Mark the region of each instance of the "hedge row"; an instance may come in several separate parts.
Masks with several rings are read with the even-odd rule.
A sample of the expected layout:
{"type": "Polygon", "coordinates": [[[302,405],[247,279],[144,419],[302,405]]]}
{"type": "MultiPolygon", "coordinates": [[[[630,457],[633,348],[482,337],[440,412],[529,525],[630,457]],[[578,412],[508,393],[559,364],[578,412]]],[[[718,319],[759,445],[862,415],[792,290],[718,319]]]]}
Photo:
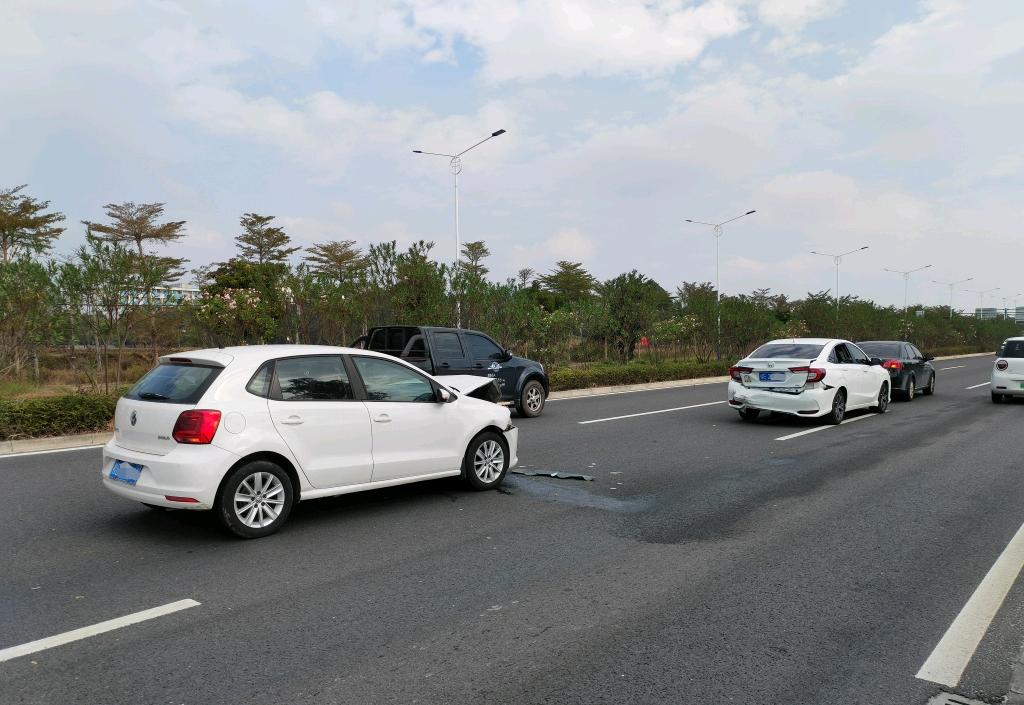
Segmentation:
{"type": "Polygon", "coordinates": [[[721,361],[713,361],[705,363],[672,363],[599,367],[584,369],[558,369],[551,371],[549,378],[551,391],[559,391],[594,387],[624,385],[719,376],[727,375],[732,362],[721,361]]]}
{"type": "Polygon", "coordinates": [[[115,407],[120,395],[71,394],[11,401],[0,399],[0,440],[14,440],[38,437],[67,435],[112,430],[115,407]]]}

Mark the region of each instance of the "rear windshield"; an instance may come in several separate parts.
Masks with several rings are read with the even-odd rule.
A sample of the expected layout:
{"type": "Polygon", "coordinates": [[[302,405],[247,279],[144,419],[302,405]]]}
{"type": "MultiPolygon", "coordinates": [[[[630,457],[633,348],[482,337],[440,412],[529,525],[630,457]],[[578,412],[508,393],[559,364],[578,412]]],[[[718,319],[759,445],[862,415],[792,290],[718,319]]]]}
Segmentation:
{"type": "Polygon", "coordinates": [[[899,343],[881,342],[868,342],[866,343],[857,343],[858,347],[868,355],[881,358],[898,359],[902,357],[899,343]]]}
{"type": "Polygon", "coordinates": [[[761,346],[747,357],[753,359],[764,359],[781,358],[804,359],[811,360],[816,359],[823,349],[825,345],[804,343],[770,343],[761,346]]]}
{"type": "Polygon", "coordinates": [[[1011,341],[1006,341],[1002,349],[999,353],[999,357],[1014,358],[1024,358],[1024,340],[1009,340],[1011,341]]]}
{"type": "Polygon", "coordinates": [[[161,364],[145,375],[125,394],[126,398],[146,401],[181,404],[196,404],[223,368],[205,366],[174,364],[161,364]]]}

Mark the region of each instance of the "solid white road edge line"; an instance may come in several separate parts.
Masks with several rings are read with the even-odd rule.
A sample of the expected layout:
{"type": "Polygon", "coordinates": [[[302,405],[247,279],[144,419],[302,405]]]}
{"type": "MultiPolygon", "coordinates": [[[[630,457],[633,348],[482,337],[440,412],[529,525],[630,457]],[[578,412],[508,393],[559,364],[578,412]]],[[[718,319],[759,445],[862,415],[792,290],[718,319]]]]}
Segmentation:
{"type": "Polygon", "coordinates": [[[0,650],[0,662],[5,661],[89,637],[168,614],[200,605],[201,603],[191,599],[185,599],[165,605],[67,632],[21,645],[0,650]]]}
{"type": "Polygon", "coordinates": [[[990,382],[986,382],[968,387],[964,389],[966,390],[970,390],[989,385],[992,383],[990,382]]]}
{"type": "Polygon", "coordinates": [[[1016,533],[946,632],[915,677],[950,687],[955,687],[997,612],[1024,565],[1024,525],[1016,533]]]}
{"type": "Polygon", "coordinates": [[[66,448],[53,449],[34,451],[19,452],[0,454],[0,460],[7,458],[16,458],[34,455],[84,450],[99,449],[106,445],[104,444],[89,445],[66,448]]]}
{"type": "Polygon", "coordinates": [[[963,368],[967,366],[965,365],[957,365],[959,366],[955,366],[943,368],[939,368],[940,371],[956,369],[963,368]]]}
{"type": "MultiPolygon", "coordinates": [[[[816,432],[834,428],[832,425],[823,425],[803,431],[776,438],[777,441],[783,441],[816,432]]],[[[843,425],[874,416],[879,414],[875,413],[869,413],[864,415],[846,419],[839,424],[843,425]]]]}
{"type": "Polygon", "coordinates": [[[635,417],[664,413],[727,403],[726,400],[699,404],[687,406],[625,415],[578,422],[578,424],[583,425],[635,417]]]}

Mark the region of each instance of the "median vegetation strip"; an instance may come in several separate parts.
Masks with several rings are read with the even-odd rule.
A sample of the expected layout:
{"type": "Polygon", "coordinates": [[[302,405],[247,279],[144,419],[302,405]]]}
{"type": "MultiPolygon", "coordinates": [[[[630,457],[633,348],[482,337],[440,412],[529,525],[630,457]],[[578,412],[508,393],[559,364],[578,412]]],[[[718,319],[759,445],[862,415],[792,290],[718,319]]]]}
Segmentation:
{"type": "Polygon", "coordinates": [[[0,440],[4,441],[53,436],[70,435],[112,430],[114,412],[119,394],[71,394],[18,400],[0,400],[0,440]]]}

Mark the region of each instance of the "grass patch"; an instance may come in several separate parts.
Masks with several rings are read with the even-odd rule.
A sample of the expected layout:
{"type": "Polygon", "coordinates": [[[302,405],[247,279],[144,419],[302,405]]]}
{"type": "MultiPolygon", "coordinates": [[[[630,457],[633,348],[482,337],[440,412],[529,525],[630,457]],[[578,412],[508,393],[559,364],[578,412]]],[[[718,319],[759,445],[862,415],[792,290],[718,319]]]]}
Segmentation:
{"type": "Polygon", "coordinates": [[[27,438],[68,435],[111,430],[115,408],[120,394],[103,395],[83,394],[64,395],[16,400],[0,400],[0,440],[15,440],[27,438]]]}

